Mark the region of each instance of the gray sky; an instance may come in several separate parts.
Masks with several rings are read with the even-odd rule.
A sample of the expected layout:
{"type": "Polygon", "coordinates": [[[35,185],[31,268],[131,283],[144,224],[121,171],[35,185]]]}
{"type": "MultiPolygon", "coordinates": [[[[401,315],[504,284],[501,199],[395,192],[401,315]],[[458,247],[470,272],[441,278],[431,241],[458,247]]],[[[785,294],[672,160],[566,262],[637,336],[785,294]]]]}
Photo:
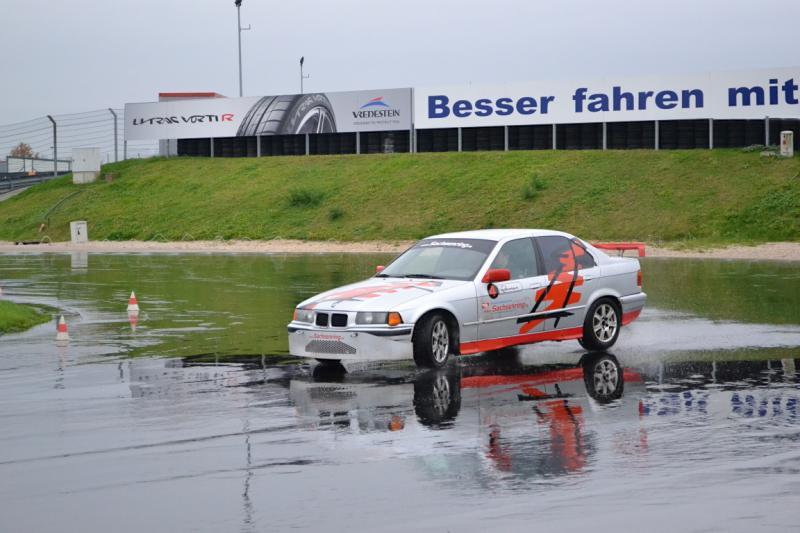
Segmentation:
{"type": "MultiPolygon", "coordinates": [[[[798,65],[800,58],[796,39],[800,5],[797,0],[672,0],[668,1],[613,0],[371,0],[243,0],[243,24],[254,28],[243,34],[245,96],[299,91],[298,59],[306,56],[306,91],[322,91],[554,79],[587,79],[612,75],[627,76],[798,65]]],[[[236,15],[233,0],[117,0],[104,2],[80,0],[0,0],[2,71],[0,87],[0,125],[48,114],[70,113],[156,99],[158,91],[216,91],[229,96],[238,96],[236,52],[236,15]]]]}

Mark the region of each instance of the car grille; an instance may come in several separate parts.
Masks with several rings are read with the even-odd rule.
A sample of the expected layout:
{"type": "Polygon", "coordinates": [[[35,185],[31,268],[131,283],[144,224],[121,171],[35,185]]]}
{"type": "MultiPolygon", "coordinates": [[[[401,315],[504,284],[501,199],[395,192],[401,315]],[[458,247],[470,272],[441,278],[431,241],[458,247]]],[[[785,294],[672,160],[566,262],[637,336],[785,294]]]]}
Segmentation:
{"type": "Polygon", "coordinates": [[[306,345],[306,352],[325,354],[337,354],[346,355],[344,354],[352,355],[356,353],[356,349],[355,348],[340,341],[317,340],[313,340],[306,345]]]}
{"type": "Polygon", "coordinates": [[[346,314],[336,313],[331,315],[331,326],[336,327],[346,327],[348,318],[346,314]]]}
{"type": "Polygon", "coordinates": [[[328,314],[326,313],[317,313],[316,316],[315,323],[317,326],[326,327],[328,326],[328,314]]]}

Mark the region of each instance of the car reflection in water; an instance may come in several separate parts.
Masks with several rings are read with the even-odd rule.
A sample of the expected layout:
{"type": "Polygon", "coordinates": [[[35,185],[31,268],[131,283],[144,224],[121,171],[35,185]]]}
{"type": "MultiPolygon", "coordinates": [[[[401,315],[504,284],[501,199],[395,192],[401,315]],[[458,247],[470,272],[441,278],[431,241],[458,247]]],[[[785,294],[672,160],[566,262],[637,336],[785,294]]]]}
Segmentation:
{"type": "MultiPolygon", "coordinates": [[[[612,354],[586,354],[578,367],[562,365],[540,366],[523,365],[512,357],[500,363],[481,358],[473,358],[439,371],[416,372],[407,368],[385,368],[349,373],[318,365],[310,377],[290,380],[290,397],[304,425],[320,430],[320,439],[338,450],[352,446],[373,457],[400,454],[419,457],[432,474],[449,477],[467,475],[483,484],[527,481],[579,473],[587,467],[603,442],[604,424],[618,425],[621,418],[638,420],[640,395],[622,396],[625,387],[643,390],[641,376],[635,372],[623,369],[612,354]]],[[[608,439],[613,447],[619,440],[608,439]]]]}

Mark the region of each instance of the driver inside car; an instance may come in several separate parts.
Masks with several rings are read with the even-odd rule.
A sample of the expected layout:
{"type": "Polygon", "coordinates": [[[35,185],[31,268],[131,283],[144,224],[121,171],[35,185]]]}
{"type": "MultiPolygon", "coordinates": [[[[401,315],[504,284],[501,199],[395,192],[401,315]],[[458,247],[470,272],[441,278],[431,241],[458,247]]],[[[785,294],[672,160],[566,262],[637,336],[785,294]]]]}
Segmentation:
{"type": "Polygon", "coordinates": [[[512,265],[512,261],[509,253],[505,249],[501,249],[491,265],[490,269],[506,269],[510,271],[511,275],[511,279],[515,279],[515,269],[512,265]]]}

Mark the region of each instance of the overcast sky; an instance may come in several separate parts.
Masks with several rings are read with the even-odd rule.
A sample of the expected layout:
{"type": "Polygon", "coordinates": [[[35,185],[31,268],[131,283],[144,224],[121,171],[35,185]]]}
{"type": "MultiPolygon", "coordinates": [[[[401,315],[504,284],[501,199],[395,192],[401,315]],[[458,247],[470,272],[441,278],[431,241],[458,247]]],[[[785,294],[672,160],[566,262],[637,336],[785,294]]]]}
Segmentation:
{"type": "MultiPolygon", "coordinates": [[[[289,0],[243,0],[242,21],[253,29],[243,33],[244,95],[299,92],[298,57],[306,56],[306,91],[322,91],[556,79],[584,79],[610,76],[630,76],[798,65],[800,56],[797,40],[800,2],[796,0],[491,0],[289,0]]],[[[0,0],[2,67],[0,78],[0,125],[48,114],[70,113],[156,99],[159,91],[216,91],[229,96],[238,96],[236,13],[233,0],[116,0],[103,2],[79,0],[0,0]]]]}

